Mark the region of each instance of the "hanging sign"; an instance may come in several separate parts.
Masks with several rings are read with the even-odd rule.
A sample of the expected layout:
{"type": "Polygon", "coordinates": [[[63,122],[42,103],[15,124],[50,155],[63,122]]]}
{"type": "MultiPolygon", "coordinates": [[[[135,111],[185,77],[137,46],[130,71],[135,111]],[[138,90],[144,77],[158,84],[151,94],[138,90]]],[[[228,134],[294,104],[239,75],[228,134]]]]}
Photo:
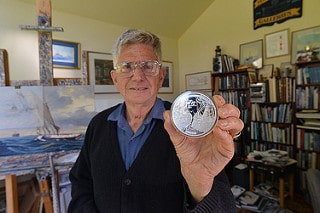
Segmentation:
{"type": "Polygon", "coordinates": [[[275,23],[281,23],[289,19],[293,18],[297,18],[302,16],[302,0],[254,0],[253,2],[254,18],[254,29],[257,29],[264,26],[270,26],[274,24],[275,23]]]}

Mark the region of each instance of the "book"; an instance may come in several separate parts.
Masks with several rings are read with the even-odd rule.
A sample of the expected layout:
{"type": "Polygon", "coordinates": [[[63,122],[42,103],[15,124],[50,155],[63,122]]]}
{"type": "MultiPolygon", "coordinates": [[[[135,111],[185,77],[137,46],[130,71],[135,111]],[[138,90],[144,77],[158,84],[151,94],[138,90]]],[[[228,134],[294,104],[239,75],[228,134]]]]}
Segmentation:
{"type": "Polygon", "coordinates": [[[257,194],[253,192],[249,191],[245,191],[239,198],[240,202],[243,204],[248,205],[246,204],[253,205],[258,201],[258,200],[260,196],[257,194]]]}
{"type": "Polygon", "coordinates": [[[296,118],[307,118],[320,119],[320,112],[297,112],[296,114],[296,118]]]}
{"type": "Polygon", "coordinates": [[[233,185],[231,188],[231,191],[235,199],[236,198],[237,198],[246,191],[245,188],[242,187],[237,185],[233,185]]]}

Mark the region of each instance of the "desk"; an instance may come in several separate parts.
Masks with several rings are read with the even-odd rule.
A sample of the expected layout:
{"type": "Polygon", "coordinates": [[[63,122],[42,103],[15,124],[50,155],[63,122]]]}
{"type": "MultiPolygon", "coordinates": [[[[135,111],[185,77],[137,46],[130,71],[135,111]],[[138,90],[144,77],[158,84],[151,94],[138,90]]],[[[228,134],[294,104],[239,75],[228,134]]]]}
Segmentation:
{"type": "Polygon", "coordinates": [[[284,193],[285,189],[284,184],[285,179],[288,178],[289,184],[289,195],[293,200],[294,194],[294,178],[297,161],[293,159],[289,159],[289,161],[285,164],[276,164],[259,161],[252,159],[246,159],[249,165],[250,170],[249,171],[249,186],[251,191],[255,190],[254,189],[254,170],[263,170],[268,172],[279,177],[279,199],[280,207],[284,208],[284,193]]]}

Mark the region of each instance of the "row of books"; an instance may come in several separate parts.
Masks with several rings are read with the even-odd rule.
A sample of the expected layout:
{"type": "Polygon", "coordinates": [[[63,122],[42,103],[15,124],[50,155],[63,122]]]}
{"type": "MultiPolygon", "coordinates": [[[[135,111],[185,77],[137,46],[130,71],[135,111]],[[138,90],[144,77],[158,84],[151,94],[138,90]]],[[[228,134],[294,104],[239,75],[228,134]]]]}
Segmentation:
{"type": "Polygon", "coordinates": [[[244,123],[250,125],[250,112],[248,108],[249,104],[249,101],[250,97],[248,93],[248,90],[234,90],[230,91],[219,91],[219,94],[225,99],[227,103],[230,103],[238,107],[240,111],[240,117],[244,123]]]}
{"type": "Polygon", "coordinates": [[[229,55],[223,54],[221,57],[223,69],[223,72],[231,72],[235,71],[234,60],[234,58],[233,57],[229,55]]]}
{"type": "Polygon", "coordinates": [[[248,88],[249,86],[248,74],[245,72],[243,73],[236,73],[231,75],[223,76],[220,77],[218,83],[219,85],[219,89],[226,89],[243,88],[248,88]]]}
{"type": "Polygon", "coordinates": [[[296,101],[297,109],[320,109],[320,96],[319,87],[311,86],[307,86],[305,87],[298,87],[296,90],[296,95],[297,99],[296,101]]]}
{"type": "Polygon", "coordinates": [[[306,169],[312,168],[315,169],[320,169],[320,155],[315,152],[310,152],[299,150],[296,155],[297,165],[299,168],[306,169]]]}
{"type": "Polygon", "coordinates": [[[275,106],[253,103],[251,106],[251,120],[256,121],[266,122],[285,123],[291,123],[292,119],[292,111],[291,104],[280,104],[275,106]]]}
{"type": "Polygon", "coordinates": [[[320,67],[305,67],[297,69],[296,80],[297,78],[297,85],[308,84],[320,84],[320,67]]]}
{"type": "Polygon", "coordinates": [[[295,89],[294,91],[295,85],[295,80],[294,78],[286,77],[274,77],[269,79],[268,80],[268,88],[269,98],[269,102],[294,102],[295,100],[295,89]]]}
{"type": "Polygon", "coordinates": [[[279,128],[280,127],[275,127],[270,123],[256,122],[252,121],[251,124],[251,140],[255,140],[278,143],[285,144],[293,145],[293,128],[294,130],[293,124],[289,125],[290,126],[279,128]]]}
{"type": "Polygon", "coordinates": [[[247,108],[247,106],[249,106],[250,95],[247,93],[249,93],[248,90],[234,90],[230,91],[219,91],[219,93],[222,97],[223,96],[227,103],[230,103],[238,107],[239,108],[247,108]]]}
{"type": "Polygon", "coordinates": [[[320,132],[318,131],[311,131],[301,128],[297,128],[296,133],[296,146],[298,149],[311,151],[320,152],[320,132]]]}

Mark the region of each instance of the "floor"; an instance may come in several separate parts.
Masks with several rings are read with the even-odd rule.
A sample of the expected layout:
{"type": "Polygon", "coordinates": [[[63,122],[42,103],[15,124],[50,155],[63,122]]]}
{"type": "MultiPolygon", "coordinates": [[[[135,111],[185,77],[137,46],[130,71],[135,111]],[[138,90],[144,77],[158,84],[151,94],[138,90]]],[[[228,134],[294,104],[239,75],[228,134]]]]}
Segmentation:
{"type": "Polygon", "coordinates": [[[295,213],[313,213],[313,210],[311,204],[308,204],[301,195],[295,194],[295,198],[293,200],[289,199],[289,198],[285,200],[285,207],[290,210],[294,212],[295,213]]]}

